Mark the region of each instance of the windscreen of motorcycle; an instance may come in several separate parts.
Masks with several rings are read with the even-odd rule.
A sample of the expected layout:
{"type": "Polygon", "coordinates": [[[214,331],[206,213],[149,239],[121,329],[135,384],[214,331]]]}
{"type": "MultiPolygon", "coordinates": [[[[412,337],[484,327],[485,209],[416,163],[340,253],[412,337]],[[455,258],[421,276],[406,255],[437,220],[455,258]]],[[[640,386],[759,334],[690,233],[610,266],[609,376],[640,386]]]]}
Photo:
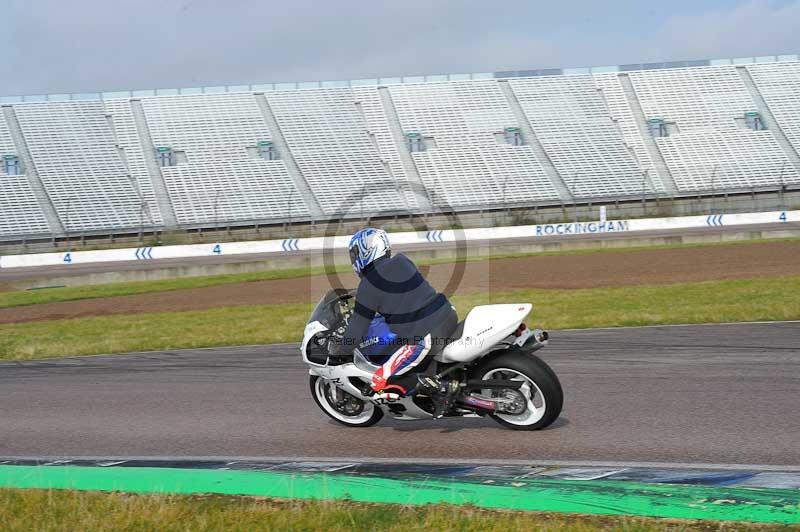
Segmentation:
{"type": "Polygon", "coordinates": [[[334,328],[340,321],[342,317],[339,301],[348,299],[353,296],[353,291],[346,289],[332,289],[322,297],[314,309],[308,321],[310,323],[317,321],[329,329],[334,328]]]}

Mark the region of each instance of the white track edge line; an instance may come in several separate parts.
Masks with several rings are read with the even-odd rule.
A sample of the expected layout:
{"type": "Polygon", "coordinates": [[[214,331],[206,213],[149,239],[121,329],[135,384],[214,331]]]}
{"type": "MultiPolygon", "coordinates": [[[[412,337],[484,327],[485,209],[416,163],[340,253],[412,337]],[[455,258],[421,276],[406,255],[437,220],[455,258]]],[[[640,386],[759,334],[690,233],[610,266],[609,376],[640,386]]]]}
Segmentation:
{"type": "Polygon", "coordinates": [[[611,330],[642,329],[651,328],[663,328],[670,327],[674,328],[681,327],[698,327],[719,326],[742,325],[768,325],[785,324],[800,323],[800,320],[776,320],[774,321],[750,321],[734,322],[700,323],[670,324],[653,325],[631,326],[609,327],[580,328],[564,329],[557,329],[557,331],[580,332],[611,330]]]}
{"type": "Polygon", "coordinates": [[[279,462],[296,463],[300,462],[347,463],[359,464],[364,463],[432,465],[546,466],[577,467],[597,467],[667,469],[722,470],[738,471],[743,470],[755,470],[761,472],[800,472],[800,465],[740,464],[716,463],[611,461],[599,460],[538,460],[534,458],[528,460],[510,459],[444,458],[426,458],[404,457],[391,458],[369,457],[326,457],[304,456],[300,457],[276,456],[98,456],[78,456],[52,455],[50,456],[0,456],[0,461],[10,461],[17,460],[50,462],[58,460],[123,461],[172,461],[176,462],[199,461],[242,462],[279,462]]]}

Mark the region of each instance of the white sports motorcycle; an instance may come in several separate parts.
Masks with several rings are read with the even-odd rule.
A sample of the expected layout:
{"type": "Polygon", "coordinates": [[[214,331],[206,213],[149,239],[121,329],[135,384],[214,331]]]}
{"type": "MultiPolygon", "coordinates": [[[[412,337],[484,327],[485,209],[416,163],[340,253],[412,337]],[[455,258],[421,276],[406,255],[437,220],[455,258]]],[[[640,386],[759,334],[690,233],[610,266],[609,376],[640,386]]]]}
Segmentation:
{"type": "MultiPolygon", "coordinates": [[[[537,430],[548,426],[558,418],[563,404],[563,392],[557,376],[547,364],[532,353],[547,344],[548,335],[545,331],[528,329],[522,321],[532,310],[532,304],[500,304],[474,307],[453,333],[453,340],[434,358],[435,370],[452,400],[445,416],[489,416],[505,427],[520,430],[537,430]]],[[[316,306],[305,328],[301,349],[303,359],[310,367],[310,388],[317,405],[335,421],[350,427],[364,427],[374,425],[386,414],[402,420],[431,419],[435,408],[433,398],[420,394],[411,394],[392,401],[375,395],[370,386],[372,374],[379,368],[358,348],[351,357],[334,357],[329,354],[330,339],[342,335],[352,311],[348,301],[354,297],[354,291],[336,289],[328,292],[316,306]]],[[[375,318],[368,334],[367,345],[387,345],[392,334],[379,316],[375,318]]]]}

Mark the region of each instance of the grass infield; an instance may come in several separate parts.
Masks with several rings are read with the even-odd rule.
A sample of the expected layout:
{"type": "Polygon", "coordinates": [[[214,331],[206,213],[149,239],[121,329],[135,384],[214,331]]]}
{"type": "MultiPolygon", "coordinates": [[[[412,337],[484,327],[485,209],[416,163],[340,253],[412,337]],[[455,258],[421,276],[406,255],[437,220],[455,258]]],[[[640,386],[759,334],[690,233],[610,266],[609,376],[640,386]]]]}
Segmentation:
{"type": "MultiPolygon", "coordinates": [[[[462,317],[475,305],[493,303],[533,302],[535,311],[526,321],[531,326],[553,329],[751,321],[779,321],[800,319],[800,276],[680,284],[564,290],[531,290],[458,296],[452,299],[462,317]]],[[[290,342],[299,341],[312,304],[282,304],[272,305],[229,307],[198,311],[109,316],[0,325],[0,359],[26,359],[139,351],[290,342]]]]}
{"type": "MultiPolygon", "coordinates": [[[[643,498],[654,497],[657,504],[640,506],[642,496],[634,494],[635,501],[629,501],[612,489],[599,495],[602,500],[596,508],[592,503],[572,504],[569,490],[541,488],[545,502],[537,502],[536,495],[519,501],[525,509],[521,511],[506,499],[476,499],[480,504],[419,503],[416,494],[390,493],[376,494],[378,498],[393,501],[372,503],[334,496],[330,501],[302,493],[295,500],[206,494],[183,485],[177,494],[164,494],[164,490],[132,490],[137,493],[81,491],[89,488],[81,486],[76,490],[0,489],[0,515],[3,530],[372,530],[495,530],[499,531],[530,530],[588,531],[593,530],[645,531],[686,530],[766,530],[766,526],[744,521],[764,521],[770,524],[795,522],[790,508],[782,508],[757,493],[743,495],[751,505],[725,506],[737,503],[730,498],[717,504],[703,498],[711,493],[706,489],[690,487],[656,487],[643,498]],[[660,501],[658,493],[666,488],[673,496],[667,501],[660,501]],[[409,503],[397,503],[396,499],[412,499],[409,503]],[[650,517],[633,516],[640,510],[650,517]]],[[[422,498],[447,499],[440,490],[422,488],[422,498]]],[[[317,486],[310,491],[320,491],[319,479],[308,479],[317,486]]],[[[499,488],[504,493],[515,488],[499,488]]],[[[101,481],[102,490],[109,489],[101,481]]]]}
{"type": "Polygon", "coordinates": [[[773,527],[766,525],[612,516],[598,516],[493,510],[445,505],[412,506],[342,502],[292,501],[246,497],[165,495],[138,495],[57,490],[28,490],[0,489],[0,525],[7,531],[54,530],[114,531],[257,530],[286,531],[308,530],[353,531],[391,530],[428,531],[450,530],[469,531],[549,531],[586,532],[600,530],[635,532],[665,531],[766,530],[773,527]]]}

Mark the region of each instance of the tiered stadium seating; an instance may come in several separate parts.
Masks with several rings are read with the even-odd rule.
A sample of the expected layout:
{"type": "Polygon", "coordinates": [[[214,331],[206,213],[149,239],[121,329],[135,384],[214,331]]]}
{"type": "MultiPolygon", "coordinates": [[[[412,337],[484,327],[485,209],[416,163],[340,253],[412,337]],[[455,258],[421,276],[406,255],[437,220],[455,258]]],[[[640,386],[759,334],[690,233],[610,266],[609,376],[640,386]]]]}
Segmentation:
{"type": "Polygon", "coordinates": [[[797,175],[769,131],[751,131],[739,130],[691,132],[657,140],[660,149],[681,191],[706,190],[723,191],[776,184],[782,171],[787,178],[797,175]]]}
{"type": "Polygon", "coordinates": [[[106,119],[103,102],[53,102],[45,105],[35,103],[15,105],[14,109],[40,177],[66,231],[92,231],[139,227],[141,223],[142,201],[130,178],[117,150],[112,132],[106,119]]]}
{"type": "Polygon", "coordinates": [[[19,175],[10,176],[0,171],[0,236],[31,236],[50,233],[50,229],[25,176],[19,175]]]}
{"type": "MultiPolygon", "coordinates": [[[[0,156],[8,154],[11,155],[16,155],[17,150],[14,144],[6,122],[5,117],[1,112],[0,114],[0,156]]],[[[0,167],[0,172],[4,172],[4,169],[0,167]]]]}
{"type": "Polygon", "coordinates": [[[308,217],[308,209],[289,176],[284,161],[259,159],[248,152],[248,148],[255,149],[257,142],[272,139],[252,94],[241,93],[237,94],[213,94],[141,98],[152,140],[155,146],[167,147],[185,153],[186,161],[175,166],[161,168],[179,224],[221,224],[227,222],[308,217]]]}
{"type": "Polygon", "coordinates": [[[765,63],[748,65],[747,68],[780,127],[796,151],[800,152],[800,62],[787,62],[785,63],[765,63]]]}
{"type": "Polygon", "coordinates": [[[126,100],[108,100],[104,102],[106,113],[111,119],[117,144],[123,151],[128,172],[134,178],[146,208],[144,212],[146,222],[150,225],[161,226],[164,222],[157,203],[140,138],[135,124],[130,101],[126,100]]]}
{"type": "Polygon", "coordinates": [[[733,66],[714,66],[680,69],[631,72],[630,77],[643,110],[647,118],[661,118],[675,123],[677,131],[673,136],[655,139],[680,190],[687,191],[717,189],[737,189],[775,184],[781,172],[794,174],[794,170],[770,131],[754,131],[737,126],[736,119],[743,120],[745,112],[758,110],[756,105],[733,66]]]}
{"type": "Polygon", "coordinates": [[[558,199],[557,191],[547,177],[529,145],[512,146],[499,140],[505,128],[519,126],[495,80],[488,80],[390,86],[390,92],[404,133],[415,132],[427,138],[425,151],[411,154],[427,189],[434,191],[438,199],[455,208],[503,204],[507,201],[526,202],[558,199]]]}
{"type": "Polygon", "coordinates": [[[734,118],[743,117],[745,112],[755,110],[755,105],[733,66],[715,66],[678,69],[639,71],[629,72],[630,77],[647,118],[658,117],[674,121],[681,133],[699,130],[735,128],[734,118]]]}
{"type": "MultiPolygon", "coordinates": [[[[50,230],[45,217],[29,184],[25,175],[7,175],[3,167],[0,167],[0,236],[24,235],[47,234],[50,230]]],[[[17,151],[10,134],[4,116],[0,113],[0,156],[7,155],[17,155],[17,151]]]]}
{"type": "Polygon", "coordinates": [[[642,172],[627,149],[621,134],[611,119],[606,105],[591,76],[547,76],[541,77],[513,79],[509,81],[527,117],[542,145],[574,197],[615,197],[642,193],[642,172]]]}
{"type": "MultiPolygon", "coordinates": [[[[406,175],[400,156],[397,145],[394,140],[387,116],[387,111],[383,108],[377,87],[373,86],[353,87],[353,95],[363,114],[368,134],[373,136],[381,159],[387,163],[393,179],[407,181],[411,178],[406,175]]],[[[407,192],[405,200],[410,207],[418,206],[416,194],[407,192]]]]}
{"type": "MultiPolygon", "coordinates": [[[[326,215],[356,216],[384,211],[405,211],[414,206],[405,205],[406,197],[391,185],[396,182],[390,172],[390,165],[383,162],[378,147],[369,137],[367,123],[356,107],[356,97],[350,88],[331,88],[294,91],[267,92],[266,97],[297,163],[326,215]]],[[[380,121],[380,117],[373,113],[370,118],[373,124],[380,121]]]]}
{"type": "Polygon", "coordinates": [[[283,90],[274,86],[216,88],[206,93],[150,92],[104,94],[98,101],[2,97],[3,104],[13,106],[0,114],[0,155],[17,154],[14,140],[27,146],[34,163],[28,176],[10,176],[0,167],[0,236],[5,240],[28,236],[82,232],[109,233],[163,228],[174,223],[183,228],[384,215],[444,208],[463,210],[548,204],[630,198],[655,192],[662,196],[769,188],[800,182],[800,63],[795,56],[780,56],[771,63],[737,61],[625,66],[592,71],[588,69],[513,72],[490,75],[382,80],[386,85],[350,83],[283,90]],[[668,135],[651,138],[646,119],[665,119],[668,135]],[[157,166],[155,147],[171,148],[176,165],[157,166]],[[748,130],[745,113],[761,112],[766,130],[748,130]],[[263,157],[258,147],[261,141],[273,141],[277,157],[263,157]],[[420,134],[422,149],[409,152],[405,134],[420,134]],[[522,134],[520,143],[508,142],[508,127],[522,134]]]}
{"type": "Polygon", "coordinates": [[[610,116],[617,124],[623,137],[623,141],[632,151],[642,171],[646,171],[650,183],[644,182],[647,192],[664,192],[668,189],[663,182],[663,178],[660,174],[645,144],[644,140],[624,91],[618,73],[602,73],[593,75],[596,86],[601,90],[609,111],[610,116]]]}
{"type": "MultiPolygon", "coordinates": [[[[34,235],[38,233],[48,233],[49,229],[46,219],[29,184],[25,175],[6,175],[4,168],[0,167],[0,236],[27,235],[34,235]]],[[[17,155],[17,151],[10,134],[4,116],[0,113],[0,155],[17,155]]]]}

